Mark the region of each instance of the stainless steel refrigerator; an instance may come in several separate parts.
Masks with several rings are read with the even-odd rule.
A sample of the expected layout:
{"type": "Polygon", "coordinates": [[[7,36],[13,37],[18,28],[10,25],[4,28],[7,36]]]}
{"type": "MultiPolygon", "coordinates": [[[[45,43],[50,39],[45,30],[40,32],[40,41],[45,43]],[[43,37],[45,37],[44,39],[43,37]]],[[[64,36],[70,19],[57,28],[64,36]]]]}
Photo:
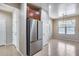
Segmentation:
{"type": "Polygon", "coordinates": [[[28,56],[36,54],[38,52],[42,49],[42,22],[39,20],[34,19],[30,18],[31,19],[27,19],[27,23],[26,26],[27,24],[26,30],[27,28],[26,34],[27,32],[26,36],[27,34],[27,55],[30,55],[28,56]]]}

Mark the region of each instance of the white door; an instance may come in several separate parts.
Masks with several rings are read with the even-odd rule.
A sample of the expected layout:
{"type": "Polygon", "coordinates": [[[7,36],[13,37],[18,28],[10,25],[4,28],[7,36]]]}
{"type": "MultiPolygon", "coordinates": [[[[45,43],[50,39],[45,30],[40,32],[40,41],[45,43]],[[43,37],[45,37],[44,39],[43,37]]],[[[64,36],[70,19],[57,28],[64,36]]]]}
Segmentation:
{"type": "Polygon", "coordinates": [[[6,24],[5,19],[0,16],[0,45],[2,45],[6,44],[6,24]]]}

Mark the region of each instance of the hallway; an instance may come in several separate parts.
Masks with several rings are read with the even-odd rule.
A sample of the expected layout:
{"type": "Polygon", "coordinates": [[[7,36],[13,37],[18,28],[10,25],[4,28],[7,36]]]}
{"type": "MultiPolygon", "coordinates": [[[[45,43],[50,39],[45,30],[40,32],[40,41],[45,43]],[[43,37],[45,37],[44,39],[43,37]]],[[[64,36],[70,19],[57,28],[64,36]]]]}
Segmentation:
{"type": "Polygon", "coordinates": [[[79,48],[79,43],[77,42],[76,42],[65,40],[51,39],[49,42],[41,51],[34,55],[35,56],[79,56],[79,50],[78,52],[79,48]]]}
{"type": "Polygon", "coordinates": [[[26,42],[22,40],[26,40],[25,35],[26,37],[25,33],[26,34],[24,30],[25,28],[24,24],[25,25],[27,25],[23,23],[25,22],[23,20],[26,20],[24,19],[23,18],[25,17],[24,14],[25,13],[24,10],[24,6],[26,6],[26,4],[16,3],[0,3],[0,56],[21,56],[21,54],[24,55],[26,55],[26,47],[25,46],[26,42]],[[22,31],[22,36],[21,34],[22,31]],[[22,14],[23,12],[23,16],[22,14]],[[20,20],[22,19],[22,21],[20,20]],[[22,27],[24,26],[24,28],[22,27]]]}

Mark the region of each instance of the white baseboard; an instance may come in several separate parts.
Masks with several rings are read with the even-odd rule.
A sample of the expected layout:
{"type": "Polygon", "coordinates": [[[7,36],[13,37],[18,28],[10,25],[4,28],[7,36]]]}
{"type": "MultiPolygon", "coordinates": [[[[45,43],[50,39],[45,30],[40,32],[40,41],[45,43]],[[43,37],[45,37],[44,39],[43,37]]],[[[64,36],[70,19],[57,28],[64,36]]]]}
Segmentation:
{"type": "Polygon", "coordinates": [[[20,56],[24,56],[20,50],[16,47],[17,51],[22,55],[20,56]]]}
{"type": "Polygon", "coordinates": [[[24,56],[20,50],[18,49],[20,48],[18,48],[13,44],[10,45],[14,45],[17,50],[20,54],[22,56],[24,56]]]}
{"type": "Polygon", "coordinates": [[[5,46],[10,45],[15,45],[11,43],[9,43],[4,45],[7,45],[5,46]]]}

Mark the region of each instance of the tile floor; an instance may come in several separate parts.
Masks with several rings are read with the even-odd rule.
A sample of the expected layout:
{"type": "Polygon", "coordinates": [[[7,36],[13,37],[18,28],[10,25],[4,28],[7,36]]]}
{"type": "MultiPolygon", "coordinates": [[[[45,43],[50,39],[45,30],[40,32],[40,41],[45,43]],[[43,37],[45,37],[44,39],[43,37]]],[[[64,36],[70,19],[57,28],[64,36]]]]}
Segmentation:
{"type": "Polygon", "coordinates": [[[47,45],[39,52],[34,55],[35,56],[79,56],[79,42],[75,42],[71,41],[63,40],[51,39],[47,45]]]}
{"type": "Polygon", "coordinates": [[[16,49],[13,45],[6,45],[8,46],[3,45],[5,46],[0,46],[0,56],[21,56],[21,55],[16,49]]]}
{"type": "MultiPolygon", "coordinates": [[[[53,40],[50,40],[48,44],[39,52],[34,55],[35,56],[79,56],[79,42],[75,42],[71,41],[63,40],[51,39],[53,40]]],[[[0,56],[21,56],[19,52],[18,52],[14,46],[10,45],[11,46],[0,46],[0,56]]]]}

